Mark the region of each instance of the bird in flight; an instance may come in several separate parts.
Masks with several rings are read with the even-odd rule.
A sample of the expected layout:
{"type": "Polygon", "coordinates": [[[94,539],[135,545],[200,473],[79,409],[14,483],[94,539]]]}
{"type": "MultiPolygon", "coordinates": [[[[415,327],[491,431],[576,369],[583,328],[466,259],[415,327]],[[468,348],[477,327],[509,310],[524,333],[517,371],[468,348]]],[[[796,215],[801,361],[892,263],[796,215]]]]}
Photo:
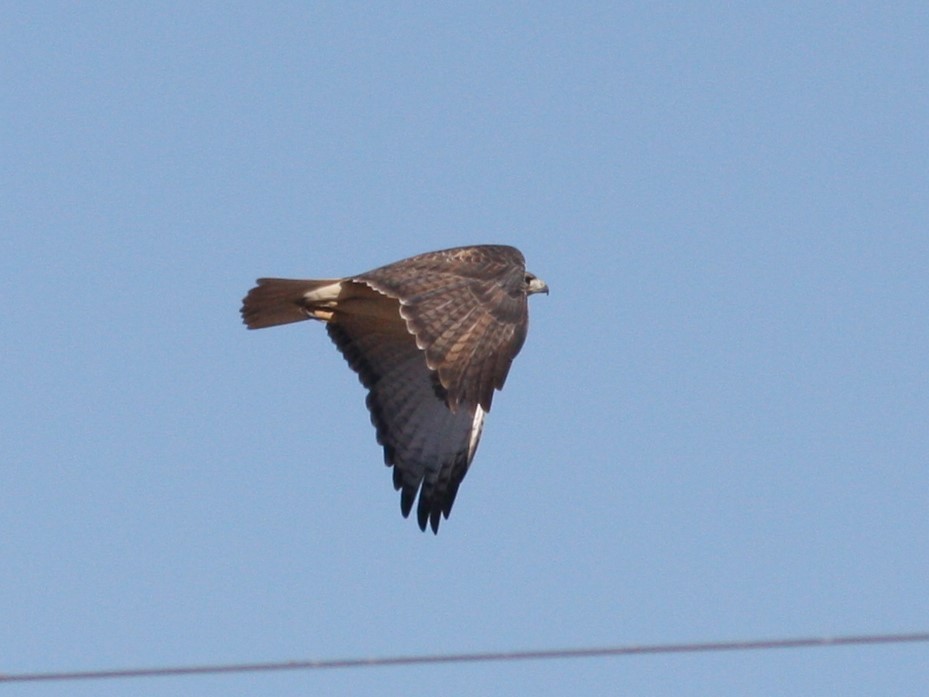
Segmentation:
{"type": "Polygon", "coordinates": [[[401,492],[401,513],[407,518],[419,493],[417,520],[423,532],[428,524],[437,533],[441,517],[448,518],[459,487],[473,459],[495,390],[502,388],[512,362],[524,343],[528,327],[527,296],[549,290],[544,282],[526,270],[523,254],[513,246],[479,245],[425,253],[357,275],[338,279],[308,280],[260,278],[243,300],[242,319],[250,330],[313,319],[324,321],[332,340],[368,391],[366,402],[387,466],[392,466],[394,487],[401,492]]]}

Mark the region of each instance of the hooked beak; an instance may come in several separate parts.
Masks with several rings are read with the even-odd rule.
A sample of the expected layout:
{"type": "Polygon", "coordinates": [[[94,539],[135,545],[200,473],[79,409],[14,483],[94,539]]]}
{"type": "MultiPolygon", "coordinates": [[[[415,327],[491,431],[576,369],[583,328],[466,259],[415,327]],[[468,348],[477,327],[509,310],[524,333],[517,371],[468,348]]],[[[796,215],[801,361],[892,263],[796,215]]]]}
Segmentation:
{"type": "Polygon", "coordinates": [[[533,278],[529,283],[527,292],[528,294],[543,293],[547,295],[549,294],[549,289],[547,284],[542,280],[538,278],[533,278]]]}

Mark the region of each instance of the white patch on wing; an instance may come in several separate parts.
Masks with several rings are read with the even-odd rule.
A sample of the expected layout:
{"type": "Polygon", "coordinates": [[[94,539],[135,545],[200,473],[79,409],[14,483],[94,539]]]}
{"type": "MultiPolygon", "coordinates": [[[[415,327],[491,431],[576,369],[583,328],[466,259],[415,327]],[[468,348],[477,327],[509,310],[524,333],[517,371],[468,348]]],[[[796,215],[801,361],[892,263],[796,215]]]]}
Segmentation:
{"type": "Polygon", "coordinates": [[[473,457],[479,443],[482,431],[485,413],[480,405],[476,405],[474,416],[472,423],[469,443],[468,456],[469,462],[473,457]]]}

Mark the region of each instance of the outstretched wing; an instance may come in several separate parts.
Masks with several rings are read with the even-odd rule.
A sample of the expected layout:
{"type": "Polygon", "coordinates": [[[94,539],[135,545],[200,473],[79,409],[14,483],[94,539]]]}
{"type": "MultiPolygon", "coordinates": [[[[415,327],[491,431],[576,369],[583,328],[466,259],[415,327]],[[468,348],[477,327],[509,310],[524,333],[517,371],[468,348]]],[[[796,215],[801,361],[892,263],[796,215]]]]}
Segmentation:
{"type": "Polygon", "coordinates": [[[375,321],[370,315],[338,312],[335,319],[327,325],[328,333],[369,392],[366,401],[379,443],[383,446],[385,464],[393,466],[394,487],[401,491],[401,509],[404,516],[408,516],[419,493],[417,520],[423,530],[428,523],[436,532],[442,515],[448,517],[459,486],[473,457],[483,422],[483,410],[460,409],[453,412],[447,407],[444,390],[439,383],[435,372],[427,367],[424,356],[400,315],[398,301],[383,299],[392,305],[392,320],[385,316],[375,321]]]}
{"type": "Polygon", "coordinates": [[[394,467],[394,486],[401,491],[401,511],[409,514],[419,489],[418,522],[424,530],[427,523],[436,531],[442,516],[448,517],[458,489],[473,459],[494,391],[502,387],[512,361],[526,337],[527,321],[524,262],[521,253],[510,247],[488,246],[453,249],[421,255],[353,277],[348,283],[357,288],[363,286],[392,301],[395,311],[378,313],[380,320],[373,322],[370,314],[341,302],[328,328],[330,335],[369,391],[367,402],[387,464],[394,467]]]}

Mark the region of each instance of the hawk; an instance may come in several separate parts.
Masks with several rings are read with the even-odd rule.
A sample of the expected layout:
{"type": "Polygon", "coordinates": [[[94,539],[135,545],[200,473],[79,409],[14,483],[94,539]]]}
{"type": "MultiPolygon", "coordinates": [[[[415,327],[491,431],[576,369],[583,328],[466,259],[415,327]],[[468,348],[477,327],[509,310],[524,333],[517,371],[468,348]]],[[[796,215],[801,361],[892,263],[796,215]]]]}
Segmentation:
{"type": "Polygon", "coordinates": [[[386,465],[393,467],[393,487],[401,492],[401,513],[407,518],[419,493],[416,519],[424,532],[428,523],[436,534],[442,516],[448,517],[460,485],[472,461],[495,390],[502,388],[511,364],[524,343],[528,326],[527,296],[548,290],[547,284],[526,270],[523,254],[514,247],[483,244],[420,254],[361,274],[338,279],[310,280],[260,278],[244,299],[240,314],[250,330],[313,319],[324,321],[329,335],[368,392],[366,401],[386,465]]]}

